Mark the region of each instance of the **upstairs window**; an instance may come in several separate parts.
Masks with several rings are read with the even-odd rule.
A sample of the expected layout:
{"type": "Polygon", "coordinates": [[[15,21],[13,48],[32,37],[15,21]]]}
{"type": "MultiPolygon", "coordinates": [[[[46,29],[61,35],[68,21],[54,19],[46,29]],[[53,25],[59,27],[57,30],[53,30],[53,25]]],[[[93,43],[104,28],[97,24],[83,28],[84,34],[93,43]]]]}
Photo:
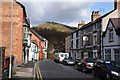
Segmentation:
{"type": "Polygon", "coordinates": [[[93,31],[97,31],[97,24],[94,24],[93,27],[93,31]]]}
{"type": "Polygon", "coordinates": [[[79,46],[79,42],[77,38],[76,43],[76,48],[80,47],[79,46]]]}
{"type": "Polygon", "coordinates": [[[93,38],[93,45],[97,45],[97,35],[94,35],[93,38]]]}
{"type": "Polygon", "coordinates": [[[76,33],[76,37],[78,37],[78,30],[76,33]]]}
{"type": "Polygon", "coordinates": [[[71,36],[71,39],[73,39],[73,33],[71,36]]]}
{"type": "Polygon", "coordinates": [[[111,27],[109,30],[109,42],[113,42],[113,29],[111,27]]]}

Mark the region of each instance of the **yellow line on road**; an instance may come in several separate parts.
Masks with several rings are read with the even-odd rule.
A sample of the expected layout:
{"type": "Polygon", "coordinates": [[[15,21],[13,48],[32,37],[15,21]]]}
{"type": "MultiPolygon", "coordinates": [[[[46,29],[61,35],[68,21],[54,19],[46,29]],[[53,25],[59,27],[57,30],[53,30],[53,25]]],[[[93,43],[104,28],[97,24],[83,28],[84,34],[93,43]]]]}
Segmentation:
{"type": "Polygon", "coordinates": [[[42,75],[40,69],[39,63],[44,61],[48,61],[50,59],[46,59],[42,61],[37,61],[36,64],[36,68],[37,78],[41,80],[42,80],[42,75]]]}
{"type": "Polygon", "coordinates": [[[39,64],[41,61],[38,61],[37,64],[37,71],[39,75],[39,79],[42,80],[42,73],[41,75],[39,64]]]}
{"type": "Polygon", "coordinates": [[[38,71],[40,75],[40,80],[42,80],[42,75],[40,71],[40,67],[38,67],[38,71]]]}

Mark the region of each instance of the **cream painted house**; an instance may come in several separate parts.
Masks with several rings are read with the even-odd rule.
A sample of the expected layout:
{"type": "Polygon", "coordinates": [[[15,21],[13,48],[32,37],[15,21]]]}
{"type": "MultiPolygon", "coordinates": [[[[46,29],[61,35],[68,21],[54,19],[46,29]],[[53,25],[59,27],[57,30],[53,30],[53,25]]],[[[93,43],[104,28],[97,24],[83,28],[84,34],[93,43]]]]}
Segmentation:
{"type": "Polygon", "coordinates": [[[103,46],[104,56],[104,60],[115,60],[120,66],[120,18],[110,18],[108,23],[107,26],[105,33],[104,31],[103,40],[103,46]]]}

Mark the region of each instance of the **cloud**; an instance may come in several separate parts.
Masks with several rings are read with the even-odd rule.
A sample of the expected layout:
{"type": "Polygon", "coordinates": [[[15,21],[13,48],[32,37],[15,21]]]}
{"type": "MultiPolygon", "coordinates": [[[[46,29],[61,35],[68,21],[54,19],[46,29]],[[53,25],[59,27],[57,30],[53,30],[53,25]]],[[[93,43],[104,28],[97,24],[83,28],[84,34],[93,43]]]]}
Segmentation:
{"type": "Polygon", "coordinates": [[[23,2],[21,3],[25,6],[27,14],[31,21],[32,26],[33,25],[37,25],[40,24],[44,22],[51,21],[63,23],[69,24],[70,22],[71,26],[76,26],[71,24],[71,23],[78,22],[82,19],[84,18],[82,17],[86,18],[90,17],[90,10],[89,12],[90,6],[94,3],[90,2],[92,3],[86,2],[23,2]]]}

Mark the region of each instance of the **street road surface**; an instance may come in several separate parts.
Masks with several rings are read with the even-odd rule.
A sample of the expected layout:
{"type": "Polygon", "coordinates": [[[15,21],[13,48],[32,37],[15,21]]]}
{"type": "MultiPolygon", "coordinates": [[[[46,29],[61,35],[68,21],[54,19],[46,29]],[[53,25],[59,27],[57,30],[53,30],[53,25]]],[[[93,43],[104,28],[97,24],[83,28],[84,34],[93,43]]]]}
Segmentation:
{"type": "Polygon", "coordinates": [[[42,80],[54,80],[52,79],[57,80],[57,79],[64,80],[72,80],[70,79],[75,80],[77,79],[78,80],[100,80],[96,78],[95,78],[90,74],[83,73],[79,71],[76,70],[74,66],[66,66],[59,63],[57,63],[52,60],[45,60],[47,61],[43,61],[39,63],[39,66],[42,80]]]}

